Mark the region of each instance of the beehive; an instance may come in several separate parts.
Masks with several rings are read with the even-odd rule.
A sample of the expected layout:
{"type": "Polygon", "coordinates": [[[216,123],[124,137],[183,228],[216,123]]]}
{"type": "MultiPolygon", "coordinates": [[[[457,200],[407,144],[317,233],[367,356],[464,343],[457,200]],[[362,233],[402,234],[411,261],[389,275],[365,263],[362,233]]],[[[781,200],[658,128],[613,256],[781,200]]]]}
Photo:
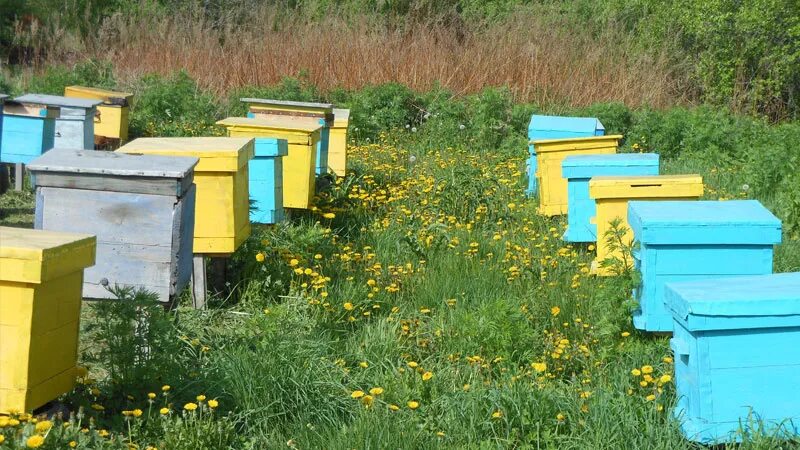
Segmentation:
{"type": "Polygon", "coordinates": [[[4,94],[0,94],[0,149],[2,149],[2,134],[3,116],[2,117],[5,100],[9,97],[8,96],[4,94]]]}
{"type": "Polygon", "coordinates": [[[284,139],[262,138],[255,138],[255,155],[249,164],[249,189],[251,201],[250,218],[250,223],[273,224],[284,220],[283,197],[283,172],[282,168],[283,158],[288,154],[288,142],[284,139]]]}
{"type": "Polygon", "coordinates": [[[53,147],[68,148],[94,149],[94,124],[97,108],[101,101],[93,99],[81,99],[50,95],[26,94],[15,100],[57,107],[60,111],[60,115],[56,118],[55,127],[55,134],[53,147]]]}
{"type": "Polygon", "coordinates": [[[602,267],[604,261],[624,262],[628,268],[633,262],[618,249],[614,250],[608,240],[613,240],[615,246],[632,246],[633,236],[628,221],[628,200],[697,200],[703,193],[703,183],[701,175],[656,175],[654,176],[605,176],[593,177],[589,183],[589,195],[596,203],[596,215],[591,219],[597,228],[597,257],[592,266],[592,273],[603,276],[614,275],[614,271],[607,267],[602,267]],[[612,222],[619,219],[619,228],[623,233],[620,240],[613,236],[612,222]]]}
{"type": "Polygon", "coordinates": [[[800,348],[797,344],[800,339],[800,272],[674,283],[667,284],[665,300],[674,323],[674,335],[670,342],[675,356],[675,383],[678,399],[674,411],[683,433],[688,439],[706,444],[712,444],[741,440],[743,433],[759,432],[769,436],[779,432],[789,438],[800,433],[800,348]]]}
{"type": "Polygon", "coordinates": [[[346,172],[347,152],[347,134],[349,122],[350,109],[333,109],[334,121],[329,133],[328,165],[335,175],[340,176],[345,176],[346,172]]]}
{"type": "Polygon", "coordinates": [[[537,115],[532,115],[528,126],[529,156],[527,164],[528,186],[526,192],[528,196],[535,195],[538,191],[536,147],[533,141],[548,139],[556,139],[597,136],[605,135],[605,129],[598,119],[594,118],[569,117],[537,115]]]}
{"type": "Polygon", "coordinates": [[[589,182],[592,177],[598,176],[621,175],[657,175],[659,171],[659,156],[655,154],[640,154],[629,153],[625,154],[591,155],[569,156],[562,161],[562,175],[567,180],[568,188],[568,227],[564,235],[564,240],[568,242],[595,242],[597,238],[597,225],[590,222],[596,213],[595,201],[589,196],[589,182]]]}
{"type": "Polygon", "coordinates": [[[242,98],[241,101],[247,103],[249,108],[248,117],[253,118],[281,118],[296,121],[302,124],[317,124],[321,126],[319,140],[316,145],[316,174],[324,174],[328,173],[329,136],[331,128],[334,124],[333,105],[328,103],[286,101],[269,99],[247,98],[242,98]]]}
{"type": "Polygon", "coordinates": [[[97,264],[84,273],[83,298],[115,298],[105,287],[118,285],[146,289],[157,294],[163,303],[174,299],[189,282],[192,269],[192,241],[194,233],[195,189],[193,182],[193,168],[199,163],[197,158],[148,155],[135,155],[89,150],[72,150],[56,148],[31,162],[28,167],[35,179],[36,189],[35,228],[54,231],[90,233],[97,236],[97,264]]]}
{"type": "Polygon", "coordinates": [[[94,264],[95,252],[95,238],[89,235],[0,227],[0,413],[31,411],[71,390],[75,383],[81,300],[81,288],[84,268],[94,264]]]}
{"type": "Polygon", "coordinates": [[[602,154],[612,154],[616,152],[621,135],[610,135],[606,136],[581,138],[539,140],[532,142],[536,148],[536,157],[538,162],[537,173],[540,205],[538,210],[539,214],[550,216],[562,215],[567,213],[567,196],[568,192],[566,179],[562,176],[562,162],[565,157],[575,155],[602,154]]]}
{"type": "Polygon", "coordinates": [[[98,112],[94,125],[94,136],[109,139],[116,139],[123,143],[128,139],[130,104],[133,97],[131,93],[112,91],[103,89],[80,86],[69,86],[65,88],[65,96],[72,98],[97,99],[103,102],[97,108],[98,112]]]}
{"type": "Polygon", "coordinates": [[[670,282],[747,275],[758,275],[771,273],[773,268],[773,246],[781,241],[781,221],[756,201],[688,201],[647,202],[631,201],[629,207],[629,221],[639,248],[634,257],[634,266],[641,274],[641,285],[634,291],[634,297],[640,306],[634,313],[634,325],[639,329],[650,331],[671,331],[673,322],[668,310],[664,306],[664,285],[670,282]]]}
{"type": "Polygon", "coordinates": [[[283,208],[292,208],[307,209],[311,207],[315,193],[315,176],[316,146],[320,136],[321,128],[319,124],[275,117],[269,118],[242,118],[230,117],[216,123],[227,128],[229,136],[236,137],[264,137],[287,140],[288,144],[288,154],[282,158],[283,184],[283,208]]]}
{"type": "Polygon", "coordinates": [[[0,141],[0,162],[26,164],[54,146],[55,130],[55,119],[60,115],[59,107],[21,101],[15,100],[6,100],[3,111],[2,141],[0,141]]]}
{"type": "Polygon", "coordinates": [[[130,142],[119,148],[117,152],[122,153],[196,157],[200,159],[194,171],[194,182],[196,186],[195,215],[193,249],[194,254],[226,256],[232,254],[250,234],[248,179],[248,163],[254,154],[254,144],[252,138],[201,137],[193,138],[140,138],[130,142]]]}

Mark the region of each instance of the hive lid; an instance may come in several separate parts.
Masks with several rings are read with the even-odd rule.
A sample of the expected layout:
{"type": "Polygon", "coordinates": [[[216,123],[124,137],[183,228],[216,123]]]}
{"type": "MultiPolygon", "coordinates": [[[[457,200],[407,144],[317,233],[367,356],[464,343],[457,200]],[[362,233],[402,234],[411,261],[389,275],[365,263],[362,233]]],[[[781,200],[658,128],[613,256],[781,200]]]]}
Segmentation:
{"type": "Polygon", "coordinates": [[[0,94],[0,103],[2,103],[5,99],[9,97],[8,95],[4,94],[0,94]]]}
{"type": "Polygon", "coordinates": [[[23,103],[33,103],[59,107],[62,108],[75,108],[90,109],[102,103],[101,101],[94,99],[84,99],[50,95],[36,94],[26,94],[14,99],[15,101],[23,103]]]}
{"type": "Polygon", "coordinates": [[[293,107],[326,110],[332,110],[333,104],[328,103],[308,102],[290,101],[269,99],[253,98],[241,98],[240,101],[255,105],[274,106],[293,107]]]}
{"type": "Polygon", "coordinates": [[[167,137],[165,138],[139,138],[124,145],[115,151],[119,153],[177,156],[190,156],[200,158],[194,172],[224,171],[229,172],[237,171],[242,167],[254,156],[253,138],[215,137],[193,137],[187,138],[167,137]]]}
{"type": "Polygon", "coordinates": [[[288,154],[288,142],[286,139],[266,138],[255,138],[254,149],[256,157],[271,157],[284,156],[288,154]]]}
{"type": "Polygon", "coordinates": [[[333,109],[334,119],[334,126],[339,127],[347,127],[349,121],[350,115],[350,109],[337,109],[333,109]]]}
{"type": "MultiPolygon", "coordinates": [[[[665,303],[671,311],[674,318],[687,324],[690,330],[700,330],[739,328],[729,320],[725,324],[712,318],[732,318],[747,319],[751,326],[758,327],[757,323],[753,323],[753,318],[778,317],[792,320],[796,327],[800,322],[800,272],[751,276],[738,276],[696,281],[667,283],[665,287],[665,303]]],[[[784,321],[784,326],[790,325],[784,321]]]]}
{"type": "Polygon", "coordinates": [[[90,87],[80,86],[69,86],[65,88],[65,96],[73,98],[96,99],[101,100],[103,104],[115,106],[128,106],[133,96],[133,93],[122,92],[90,87]]]}
{"type": "Polygon", "coordinates": [[[780,220],[756,200],[735,200],[733,201],[630,201],[629,206],[628,221],[638,241],[647,244],[750,244],[754,245],[776,244],[781,242],[782,225],[780,220]]]}
{"type": "Polygon", "coordinates": [[[0,227],[0,280],[33,283],[39,283],[43,281],[94,265],[96,237],[92,235],[6,227],[0,227]]]}
{"type": "Polygon", "coordinates": [[[606,135],[602,136],[590,136],[559,138],[535,139],[529,142],[535,145],[537,149],[537,153],[557,152],[574,149],[589,149],[597,147],[607,147],[610,145],[618,146],[618,141],[622,139],[623,135],[606,135]]]}
{"type": "Polygon", "coordinates": [[[636,175],[632,176],[602,176],[592,177],[589,183],[590,197],[597,199],[624,198],[634,199],[639,198],[676,198],[699,197],[703,195],[703,183],[701,175],[661,175],[641,176],[636,175]]]}
{"type": "Polygon", "coordinates": [[[626,174],[625,170],[629,168],[633,169],[638,168],[652,169],[645,172],[638,171],[634,172],[643,175],[654,175],[658,174],[659,159],[659,154],[649,153],[623,153],[617,154],[572,155],[565,157],[561,164],[564,178],[590,178],[594,176],[626,174]]]}
{"type": "Polygon", "coordinates": [[[581,117],[572,117],[541,115],[532,115],[529,123],[528,130],[529,138],[534,139],[539,135],[548,133],[536,133],[541,131],[548,132],[562,132],[579,133],[586,136],[599,135],[604,134],[605,130],[601,122],[597,118],[581,117]]]}

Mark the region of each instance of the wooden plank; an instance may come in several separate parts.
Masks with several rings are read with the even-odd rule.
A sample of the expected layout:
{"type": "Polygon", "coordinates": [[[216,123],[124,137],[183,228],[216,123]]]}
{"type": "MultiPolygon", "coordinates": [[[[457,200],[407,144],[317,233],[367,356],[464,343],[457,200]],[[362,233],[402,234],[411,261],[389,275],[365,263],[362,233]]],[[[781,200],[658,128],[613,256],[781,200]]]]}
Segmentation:
{"type": "Polygon", "coordinates": [[[171,197],[182,196],[187,186],[192,186],[192,176],[179,180],[168,178],[143,177],[133,178],[121,178],[117,176],[92,174],[58,173],[36,172],[32,170],[35,175],[35,183],[37,187],[59,187],[75,189],[113,192],[167,196],[171,197]]]}
{"type": "Polygon", "coordinates": [[[207,283],[205,261],[205,256],[201,254],[195,254],[193,257],[192,293],[193,307],[196,309],[206,309],[207,295],[207,283]]]}
{"type": "Polygon", "coordinates": [[[152,155],[133,155],[121,153],[70,148],[57,148],[45,153],[30,164],[30,169],[39,172],[68,172],[113,175],[124,177],[184,178],[190,174],[199,161],[196,157],[152,155]]]}
{"type": "Polygon", "coordinates": [[[24,173],[24,165],[21,163],[15,163],[15,191],[21,191],[23,187],[24,173]]]}
{"type": "Polygon", "coordinates": [[[191,282],[193,246],[196,194],[196,189],[194,185],[190,186],[182,200],[176,205],[175,214],[176,219],[173,223],[173,233],[172,238],[173,246],[171,266],[175,272],[174,273],[170,290],[171,302],[191,282]]]}
{"type": "Polygon", "coordinates": [[[91,109],[102,103],[102,101],[95,99],[85,99],[51,95],[39,94],[26,94],[21,96],[14,98],[15,102],[42,104],[52,106],[70,108],[91,109]]]}

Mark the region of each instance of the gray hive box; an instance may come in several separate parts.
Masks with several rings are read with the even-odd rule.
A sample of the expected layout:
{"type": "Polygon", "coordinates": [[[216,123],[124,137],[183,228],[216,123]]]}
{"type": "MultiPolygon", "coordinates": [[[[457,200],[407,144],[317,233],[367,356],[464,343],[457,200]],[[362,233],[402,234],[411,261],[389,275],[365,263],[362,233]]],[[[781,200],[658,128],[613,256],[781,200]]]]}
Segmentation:
{"type": "Polygon", "coordinates": [[[143,288],[158,294],[161,302],[170,302],[189,283],[192,270],[192,244],[194,232],[195,186],[193,182],[194,168],[198,162],[198,158],[149,155],[133,155],[90,150],[60,149],[56,148],[34,160],[27,166],[34,177],[36,188],[35,228],[56,231],[87,233],[97,235],[97,250],[96,265],[84,271],[83,297],[96,299],[115,298],[103,287],[116,285],[143,288]]]}
{"type": "Polygon", "coordinates": [[[34,103],[61,108],[60,117],[56,118],[54,148],[94,148],[94,124],[97,108],[102,102],[101,100],[73,98],[60,96],[35,94],[26,94],[15,99],[15,101],[34,103]]]}

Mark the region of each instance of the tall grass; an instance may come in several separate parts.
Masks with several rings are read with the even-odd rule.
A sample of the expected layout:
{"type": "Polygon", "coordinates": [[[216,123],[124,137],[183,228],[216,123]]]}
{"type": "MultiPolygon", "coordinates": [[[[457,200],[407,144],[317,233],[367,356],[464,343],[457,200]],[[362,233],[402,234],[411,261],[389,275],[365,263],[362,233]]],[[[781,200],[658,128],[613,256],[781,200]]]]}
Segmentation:
{"type": "Polygon", "coordinates": [[[208,21],[202,14],[184,11],[165,17],[143,10],[136,14],[117,15],[106,19],[97,31],[81,39],[57,28],[29,36],[30,46],[48,50],[31,52],[43,63],[68,62],[88,57],[113,60],[119,81],[149,73],[165,74],[186,68],[199,84],[220,94],[238,86],[274,84],[286,76],[302,75],[324,92],[337,87],[352,89],[395,80],[421,92],[440,85],[458,94],[475,93],[488,86],[509,85],[517,100],[545,104],[587,105],[595,102],[615,100],[631,105],[669,106],[686,101],[679,75],[665,49],[637,50],[634,36],[617,32],[612,27],[598,35],[548,10],[520,10],[502,22],[466,24],[462,21],[443,24],[437,20],[410,22],[396,28],[375,22],[367,15],[346,18],[334,15],[318,20],[284,17],[278,9],[267,7],[246,13],[226,15],[223,20],[208,21]]]}

